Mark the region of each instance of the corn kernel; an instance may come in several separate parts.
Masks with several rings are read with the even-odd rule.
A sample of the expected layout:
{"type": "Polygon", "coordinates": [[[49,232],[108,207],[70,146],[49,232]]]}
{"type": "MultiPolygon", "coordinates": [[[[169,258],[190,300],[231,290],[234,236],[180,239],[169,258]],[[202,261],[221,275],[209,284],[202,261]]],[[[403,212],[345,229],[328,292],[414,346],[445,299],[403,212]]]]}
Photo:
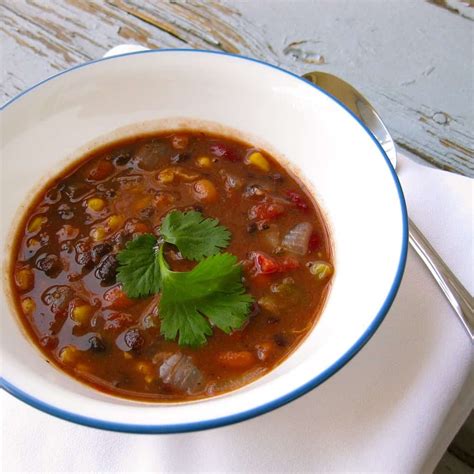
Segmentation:
{"type": "Polygon", "coordinates": [[[272,313],[277,314],[279,311],[279,306],[275,298],[270,296],[262,296],[258,301],[259,306],[272,313]]]}
{"type": "Polygon", "coordinates": [[[180,167],[178,167],[172,171],[174,172],[174,173],[181,181],[190,182],[194,181],[198,179],[200,175],[196,173],[189,172],[189,171],[180,167]]]}
{"type": "Polygon", "coordinates": [[[70,363],[74,362],[78,352],[76,347],[68,345],[68,346],[63,347],[60,352],[59,357],[63,363],[69,364],[70,363]]]}
{"type": "Polygon", "coordinates": [[[270,169],[270,164],[266,158],[259,152],[254,152],[248,157],[247,162],[258,168],[262,171],[267,173],[270,169]]]}
{"type": "Polygon", "coordinates": [[[331,276],[333,272],[333,268],[332,267],[329,263],[322,261],[316,261],[318,262],[313,262],[309,267],[311,274],[315,275],[319,280],[323,280],[330,277],[331,276]]]}
{"type": "Polygon", "coordinates": [[[153,367],[151,364],[144,362],[138,362],[136,365],[136,367],[137,371],[141,373],[146,375],[150,375],[153,374],[153,367]]]}
{"type": "Polygon", "coordinates": [[[47,218],[44,216],[37,216],[32,219],[28,225],[28,232],[32,233],[37,232],[40,230],[43,225],[43,224],[47,222],[47,218]]]}
{"type": "Polygon", "coordinates": [[[92,314],[93,314],[94,308],[87,304],[83,304],[85,305],[80,305],[76,306],[73,308],[71,316],[74,321],[82,325],[86,324],[89,320],[92,314]]]}
{"type": "Polygon", "coordinates": [[[106,231],[104,227],[103,226],[99,226],[91,230],[90,234],[91,238],[95,241],[103,241],[106,236],[106,231]]]}
{"type": "Polygon", "coordinates": [[[133,207],[135,211],[139,211],[149,206],[152,200],[152,196],[151,195],[147,195],[135,201],[133,207]]]}
{"type": "Polygon", "coordinates": [[[217,201],[219,197],[218,193],[214,185],[210,180],[206,179],[202,179],[197,181],[194,185],[194,196],[199,200],[208,203],[212,203],[217,201]]]}
{"type": "Polygon", "coordinates": [[[17,288],[21,291],[28,291],[32,289],[34,285],[34,274],[30,268],[22,268],[15,272],[15,281],[17,288]]]}
{"type": "Polygon", "coordinates": [[[98,212],[102,211],[106,205],[106,203],[103,199],[99,198],[89,198],[87,202],[87,207],[93,211],[98,212]]]}
{"type": "Polygon", "coordinates": [[[204,168],[209,168],[212,166],[212,162],[210,158],[206,156],[202,156],[202,157],[197,158],[196,163],[199,167],[204,168]]]}
{"type": "Polygon", "coordinates": [[[80,372],[89,372],[90,370],[90,366],[86,364],[82,363],[79,363],[75,365],[75,369],[80,372]]]}
{"type": "Polygon", "coordinates": [[[107,225],[110,230],[115,231],[119,229],[123,224],[125,220],[123,216],[114,214],[110,216],[107,220],[107,225]]]}
{"type": "Polygon", "coordinates": [[[26,297],[28,298],[23,299],[21,303],[22,310],[25,315],[30,315],[34,312],[36,308],[36,304],[32,298],[26,297]]]}
{"type": "Polygon", "coordinates": [[[146,375],[144,379],[147,384],[150,384],[155,378],[155,377],[151,375],[146,375]]]}
{"type": "Polygon", "coordinates": [[[29,249],[37,248],[41,245],[39,240],[35,238],[31,238],[27,241],[27,245],[29,249]]]}
{"type": "Polygon", "coordinates": [[[174,170],[170,168],[166,168],[159,173],[157,177],[158,181],[159,181],[163,184],[170,184],[174,181],[175,175],[174,170]]]}
{"type": "Polygon", "coordinates": [[[132,359],[133,357],[131,353],[129,352],[123,352],[123,357],[126,359],[132,359]]]}

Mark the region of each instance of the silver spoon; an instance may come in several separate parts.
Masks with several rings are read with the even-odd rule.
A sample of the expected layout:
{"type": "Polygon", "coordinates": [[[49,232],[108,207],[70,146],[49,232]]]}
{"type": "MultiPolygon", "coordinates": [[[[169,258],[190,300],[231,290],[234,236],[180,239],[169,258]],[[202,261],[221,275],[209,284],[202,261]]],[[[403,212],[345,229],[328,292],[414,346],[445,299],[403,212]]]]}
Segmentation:
{"type": "MultiPolygon", "coordinates": [[[[472,341],[474,341],[474,305],[473,298],[430,244],[414,223],[409,218],[409,242],[428,268],[444,293],[472,341]]],[[[395,143],[383,122],[373,107],[358,91],[345,81],[331,74],[316,71],[303,74],[304,78],[318,86],[339,100],[351,110],[369,129],[383,148],[394,168],[396,168],[397,158],[395,143]]]]}

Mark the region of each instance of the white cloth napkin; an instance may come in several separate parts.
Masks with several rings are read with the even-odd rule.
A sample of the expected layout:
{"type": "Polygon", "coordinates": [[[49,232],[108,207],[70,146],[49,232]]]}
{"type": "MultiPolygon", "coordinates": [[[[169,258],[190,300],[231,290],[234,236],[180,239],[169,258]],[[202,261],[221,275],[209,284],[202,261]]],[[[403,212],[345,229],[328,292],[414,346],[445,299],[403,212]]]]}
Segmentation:
{"type": "MultiPolygon", "coordinates": [[[[107,432],[72,424],[35,410],[2,391],[2,471],[76,472],[80,471],[123,472],[319,472],[334,471],[431,472],[474,405],[474,348],[441,291],[415,253],[410,249],[405,273],[398,295],[387,317],[375,335],[353,360],[334,376],[305,396],[268,414],[235,425],[202,432],[170,435],[136,435],[107,432]]],[[[410,215],[469,290],[473,293],[473,180],[419,165],[400,155],[400,176],[410,215]]]]}

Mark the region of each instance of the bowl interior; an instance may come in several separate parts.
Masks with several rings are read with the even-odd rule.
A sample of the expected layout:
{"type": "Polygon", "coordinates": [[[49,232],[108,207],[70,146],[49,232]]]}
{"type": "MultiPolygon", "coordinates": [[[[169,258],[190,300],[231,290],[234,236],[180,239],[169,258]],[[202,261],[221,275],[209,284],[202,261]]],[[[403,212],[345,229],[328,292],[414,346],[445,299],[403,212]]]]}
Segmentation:
{"type": "Polygon", "coordinates": [[[176,405],[154,405],[124,400],[104,395],[78,383],[45,362],[36,349],[24,336],[6,303],[7,296],[2,292],[2,325],[3,377],[11,390],[24,393],[31,403],[49,405],[44,409],[93,425],[135,431],[177,431],[222,424],[265,411],[297,396],[331,375],[357,351],[380,323],[395,294],[403,268],[406,249],[406,230],[404,202],[393,171],[372,137],[344,108],[316,88],[288,73],[258,62],[233,56],[189,51],[163,51],[127,55],[93,63],[55,77],[9,104],[2,112],[1,238],[6,254],[13,224],[29,195],[69,160],[104,141],[145,129],[202,128],[223,133],[238,134],[243,138],[270,151],[294,169],[313,192],[330,225],[335,253],[335,274],[330,295],[319,322],[304,343],[281,365],[265,377],[235,392],[208,400],[176,405]]]}

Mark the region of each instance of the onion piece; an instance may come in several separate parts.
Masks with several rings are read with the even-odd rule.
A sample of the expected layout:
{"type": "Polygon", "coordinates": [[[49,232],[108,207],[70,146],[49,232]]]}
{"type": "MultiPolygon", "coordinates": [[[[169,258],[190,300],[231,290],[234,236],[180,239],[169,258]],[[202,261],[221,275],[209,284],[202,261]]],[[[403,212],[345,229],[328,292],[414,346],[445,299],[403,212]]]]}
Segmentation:
{"type": "Polygon", "coordinates": [[[263,239],[271,250],[273,252],[279,247],[280,243],[280,232],[279,227],[275,224],[270,224],[268,229],[263,231],[262,236],[263,239]]]}
{"type": "Polygon", "coordinates": [[[175,353],[164,360],[159,369],[159,373],[160,377],[164,383],[169,384],[175,388],[188,393],[192,393],[198,391],[201,387],[203,381],[203,377],[200,371],[194,365],[190,356],[186,356],[181,353],[175,353]]]}
{"type": "Polygon", "coordinates": [[[304,222],[298,224],[291,229],[284,237],[282,241],[282,247],[286,250],[293,253],[300,255],[305,255],[308,250],[309,241],[312,233],[312,225],[308,222],[304,222]]]}
{"type": "Polygon", "coordinates": [[[260,367],[256,367],[246,372],[238,377],[222,379],[208,385],[206,391],[209,396],[223,392],[234,390],[255,380],[266,372],[267,369],[260,367]]]}

